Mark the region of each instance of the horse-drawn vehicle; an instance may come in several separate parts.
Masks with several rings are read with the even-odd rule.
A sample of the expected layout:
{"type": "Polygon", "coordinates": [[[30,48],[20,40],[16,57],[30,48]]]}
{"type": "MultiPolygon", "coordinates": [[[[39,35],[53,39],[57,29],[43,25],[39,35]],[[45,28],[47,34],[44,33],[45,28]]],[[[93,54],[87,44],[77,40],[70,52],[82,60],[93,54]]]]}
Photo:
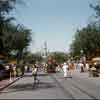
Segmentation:
{"type": "Polygon", "coordinates": [[[47,61],[47,72],[50,73],[55,73],[56,71],[57,64],[55,59],[51,57],[49,57],[47,61]]]}

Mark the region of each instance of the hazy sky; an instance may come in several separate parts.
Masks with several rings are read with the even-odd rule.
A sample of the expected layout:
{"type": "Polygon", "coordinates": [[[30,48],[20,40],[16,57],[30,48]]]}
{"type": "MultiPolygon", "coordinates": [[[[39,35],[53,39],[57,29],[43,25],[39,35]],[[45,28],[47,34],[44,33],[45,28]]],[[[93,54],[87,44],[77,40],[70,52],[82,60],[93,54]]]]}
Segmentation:
{"type": "Polygon", "coordinates": [[[24,0],[26,4],[27,5],[21,5],[17,7],[17,10],[12,13],[16,18],[18,23],[22,23],[23,24],[29,28],[32,29],[33,33],[32,37],[33,37],[34,42],[31,43],[30,50],[33,52],[38,50],[42,50],[40,49],[43,48],[45,40],[47,42],[48,48],[51,51],[68,51],[69,47],[69,45],[71,42],[75,33],[76,29],[84,27],[88,22],[91,16],[94,14],[93,9],[92,10],[89,6],[90,3],[93,3],[94,0],[24,0]]]}

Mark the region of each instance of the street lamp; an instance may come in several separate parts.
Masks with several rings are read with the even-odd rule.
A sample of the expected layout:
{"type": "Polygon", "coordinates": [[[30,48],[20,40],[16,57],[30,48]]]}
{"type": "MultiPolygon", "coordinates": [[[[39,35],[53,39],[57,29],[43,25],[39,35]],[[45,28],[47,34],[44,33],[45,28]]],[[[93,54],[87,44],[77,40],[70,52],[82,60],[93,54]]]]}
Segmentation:
{"type": "Polygon", "coordinates": [[[84,52],[82,48],[80,51],[80,61],[83,62],[82,57],[83,59],[83,52],[84,52]]]}
{"type": "Polygon", "coordinates": [[[80,52],[82,55],[84,51],[81,49],[80,52]]]}
{"type": "Polygon", "coordinates": [[[86,63],[86,58],[84,54],[84,52],[81,48],[80,52],[81,54],[81,61],[85,63],[86,63]]]}

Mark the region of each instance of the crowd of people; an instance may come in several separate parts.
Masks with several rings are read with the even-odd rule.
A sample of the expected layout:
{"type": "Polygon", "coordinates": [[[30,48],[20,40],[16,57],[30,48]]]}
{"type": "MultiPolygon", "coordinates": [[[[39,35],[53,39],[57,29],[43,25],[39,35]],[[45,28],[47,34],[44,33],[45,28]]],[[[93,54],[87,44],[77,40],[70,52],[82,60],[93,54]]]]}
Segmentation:
{"type": "Polygon", "coordinates": [[[75,69],[75,67],[74,63],[64,63],[62,68],[63,70],[64,76],[65,78],[68,77],[72,78],[73,73],[75,69]]]}
{"type": "MultiPolygon", "coordinates": [[[[89,70],[89,65],[90,64],[86,63],[85,64],[81,62],[77,63],[73,62],[65,62],[62,64],[56,64],[55,63],[55,67],[50,67],[53,68],[54,68],[55,72],[58,72],[63,71],[63,77],[68,78],[72,78],[73,76],[74,71],[77,69],[79,69],[81,73],[89,70]]],[[[48,67],[53,66],[54,66],[54,64],[52,65],[51,63],[50,66],[46,63],[42,63],[44,64],[33,64],[32,73],[32,74],[35,78],[33,79],[36,80],[37,72],[40,68],[41,69],[45,72],[50,73],[48,72],[47,71],[48,67]]]]}
{"type": "MultiPolygon", "coordinates": [[[[49,67],[49,63],[41,63],[39,62],[34,64],[28,65],[24,65],[23,68],[24,68],[23,73],[26,72],[31,71],[32,73],[33,78],[34,76],[34,81],[38,80],[37,79],[37,75],[38,71],[44,70],[42,71],[47,72],[48,67],[53,68],[54,68],[55,72],[58,72],[63,71],[63,77],[66,78],[72,78],[73,76],[74,71],[77,69],[79,69],[81,73],[87,71],[89,71],[89,67],[90,68],[88,63],[84,63],[80,62],[76,63],[72,61],[70,62],[66,61],[68,62],[64,62],[63,64],[57,64],[57,63],[52,65],[51,63],[49,67]],[[54,67],[51,67],[52,66],[54,67]]],[[[17,72],[18,72],[16,64],[12,64],[4,66],[6,67],[6,69],[7,71],[8,69],[9,77],[15,78],[17,76],[17,72]]]]}

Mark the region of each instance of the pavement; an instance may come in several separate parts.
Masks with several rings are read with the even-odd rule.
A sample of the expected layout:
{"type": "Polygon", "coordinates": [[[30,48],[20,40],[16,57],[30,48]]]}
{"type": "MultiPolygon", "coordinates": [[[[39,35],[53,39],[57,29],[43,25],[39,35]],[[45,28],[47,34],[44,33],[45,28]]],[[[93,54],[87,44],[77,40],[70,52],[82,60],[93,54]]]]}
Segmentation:
{"type": "Polygon", "coordinates": [[[32,75],[31,77],[31,73],[26,73],[24,77],[17,81],[13,84],[8,87],[2,91],[0,95],[0,99],[63,99],[61,98],[65,99],[68,98],[66,99],[71,99],[71,97],[65,93],[61,87],[58,86],[60,85],[56,83],[52,77],[47,74],[41,73],[39,74],[38,79],[41,81],[38,84],[34,85],[34,81],[32,75]]]}
{"type": "Polygon", "coordinates": [[[80,70],[76,70],[73,75],[75,77],[77,77],[82,80],[89,81],[89,82],[99,86],[100,84],[100,75],[99,73],[99,77],[89,77],[89,72],[88,71],[86,72],[80,73],[80,70]]]}
{"type": "Polygon", "coordinates": [[[40,81],[39,83],[35,84],[34,83],[33,77],[32,77],[31,73],[25,73],[24,77],[21,78],[17,81],[10,85],[6,88],[2,90],[0,95],[0,99],[89,99],[93,100],[96,99],[100,99],[100,77],[96,77],[94,78],[89,76],[87,72],[83,73],[80,73],[79,70],[77,70],[73,73],[73,77],[71,78],[64,78],[62,72],[51,74],[46,74],[42,72],[39,72],[38,78],[40,81]]]}
{"type": "Polygon", "coordinates": [[[87,72],[81,73],[79,72],[81,71],[77,70],[73,73],[73,77],[72,78],[68,78],[64,79],[63,77],[63,73],[58,73],[53,75],[54,77],[54,78],[58,79],[59,83],[68,91],[70,92],[70,94],[74,97],[72,98],[79,99],[94,99],[92,100],[96,99],[100,99],[100,77],[89,77],[89,73],[87,72]]]}
{"type": "Polygon", "coordinates": [[[15,77],[17,78],[7,79],[0,81],[0,91],[1,91],[7,87],[15,82],[19,79],[19,77],[15,77]]]}

